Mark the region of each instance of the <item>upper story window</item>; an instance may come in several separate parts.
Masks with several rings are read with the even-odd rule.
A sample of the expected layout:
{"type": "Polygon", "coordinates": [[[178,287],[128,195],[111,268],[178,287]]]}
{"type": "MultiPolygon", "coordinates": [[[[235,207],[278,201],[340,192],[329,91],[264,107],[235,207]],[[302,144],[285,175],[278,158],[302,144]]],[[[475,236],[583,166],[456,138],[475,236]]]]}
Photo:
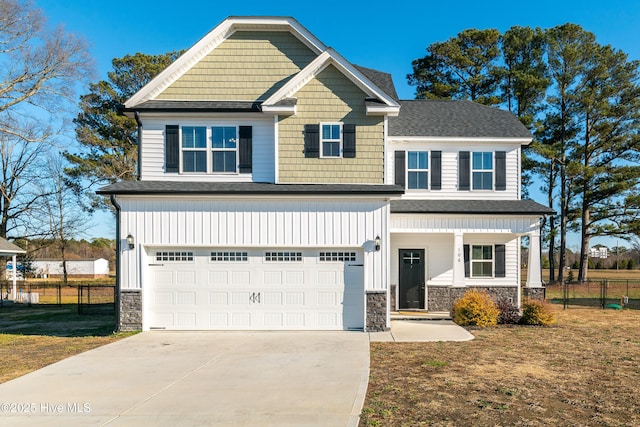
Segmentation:
{"type": "MultiPolygon", "coordinates": [[[[460,151],[458,154],[458,190],[462,191],[477,190],[485,190],[505,191],[507,187],[507,152],[503,151],[487,152],[478,152],[460,151]]],[[[517,182],[517,178],[514,171],[510,178],[517,182]]]]}
{"type": "Polygon", "coordinates": [[[322,149],[321,157],[341,157],[342,145],[342,124],[338,123],[322,123],[320,127],[321,133],[320,137],[321,141],[321,151],[322,149]]]}
{"type": "Polygon", "coordinates": [[[442,152],[433,150],[429,151],[406,151],[399,150],[394,152],[394,181],[396,185],[402,186],[408,189],[429,190],[436,191],[442,189],[442,152]]]}
{"type": "Polygon", "coordinates": [[[472,190],[493,190],[493,152],[472,152],[472,190]]]}
{"type": "Polygon", "coordinates": [[[408,179],[407,186],[408,189],[428,189],[429,173],[429,153],[426,151],[409,151],[407,154],[407,159],[408,163],[407,168],[408,179]]]}
{"type": "Polygon", "coordinates": [[[176,173],[241,174],[252,173],[252,160],[253,156],[252,141],[252,126],[193,126],[165,125],[165,172],[170,173],[176,173]]]}
{"type": "Polygon", "coordinates": [[[212,127],[212,169],[214,173],[235,173],[237,170],[237,127],[219,126],[221,127],[212,127]]]}
{"type": "Polygon", "coordinates": [[[207,150],[206,127],[198,127],[186,126],[182,128],[182,172],[207,172],[207,150]]]}

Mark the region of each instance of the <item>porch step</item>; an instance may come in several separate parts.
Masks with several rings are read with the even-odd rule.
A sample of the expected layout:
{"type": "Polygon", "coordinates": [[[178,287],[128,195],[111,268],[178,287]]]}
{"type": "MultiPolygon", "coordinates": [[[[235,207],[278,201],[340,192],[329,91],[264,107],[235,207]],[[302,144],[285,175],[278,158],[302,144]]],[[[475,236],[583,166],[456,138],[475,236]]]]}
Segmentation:
{"type": "Polygon", "coordinates": [[[423,311],[407,311],[404,310],[400,311],[392,311],[390,314],[391,321],[396,320],[451,320],[450,312],[439,312],[431,311],[433,312],[423,311]]]}

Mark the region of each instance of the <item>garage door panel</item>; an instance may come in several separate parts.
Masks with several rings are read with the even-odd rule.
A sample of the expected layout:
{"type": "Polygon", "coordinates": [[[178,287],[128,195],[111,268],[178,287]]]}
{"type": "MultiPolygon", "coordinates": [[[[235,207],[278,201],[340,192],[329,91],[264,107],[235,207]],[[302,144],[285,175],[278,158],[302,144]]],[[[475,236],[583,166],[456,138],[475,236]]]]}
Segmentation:
{"type": "Polygon", "coordinates": [[[363,268],[350,268],[348,258],[362,262],[362,251],[333,251],[323,258],[319,256],[319,249],[259,249],[191,250],[187,248],[177,252],[173,250],[162,250],[164,254],[181,253],[186,255],[174,256],[174,261],[161,263],[152,257],[148,296],[149,327],[172,329],[286,330],[321,329],[334,330],[363,328],[364,313],[363,268]]]}

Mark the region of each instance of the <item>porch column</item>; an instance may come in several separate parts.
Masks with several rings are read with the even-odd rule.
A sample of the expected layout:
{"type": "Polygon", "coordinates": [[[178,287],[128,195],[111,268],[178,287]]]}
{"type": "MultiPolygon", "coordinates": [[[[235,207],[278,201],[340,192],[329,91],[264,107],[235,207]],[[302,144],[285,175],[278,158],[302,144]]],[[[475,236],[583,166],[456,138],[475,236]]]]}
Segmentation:
{"type": "Polygon", "coordinates": [[[527,277],[526,288],[542,288],[541,267],[541,262],[540,241],[541,235],[539,225],[537,225],[535,229],[529,234],[529,247],[528,260],[527,277]]]}
{"type": "Polygon", "coordinates": [[[12,300],[16,301],[17,295],[17,257],[15,253],[12,257],[12,268],[13,272],[12,285],[12,300]]]}
{"type": "Polygon", "coordinates": [[[454,239],[453,270],[453,287],[463,287],[465,284],[465,276],[464,253],[464,246],[463,233],[460,231],[456,231],[454,234],[454,239]]]}

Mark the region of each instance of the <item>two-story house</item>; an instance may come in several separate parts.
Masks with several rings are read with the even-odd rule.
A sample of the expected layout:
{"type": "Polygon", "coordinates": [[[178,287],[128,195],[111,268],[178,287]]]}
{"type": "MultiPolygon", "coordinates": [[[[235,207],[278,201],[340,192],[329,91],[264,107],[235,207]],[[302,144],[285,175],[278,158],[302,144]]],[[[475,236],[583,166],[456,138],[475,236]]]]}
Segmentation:
{"type": "Polygon", "coordinates": [[[532,140],[528,132],[511,113],[462,101],[399,101],[390,75],[354,65],[320,41],[294,19],[286,17],[233,17],[227,18],[125,103],[124,112],[138,120],[139,180],[119,182],[98,191],[109,196],[117,211],[119,324],[121,329],[380,330],[390,327],[390,311],[404,309],[448,311],[456,298],[470,288],[478,287],[520,303],[520,240],[529,235],[529,275],[526,286],[534,294],[540,289],[539,220],[550,209],[520,198],[520,147],[532,140]]]}

